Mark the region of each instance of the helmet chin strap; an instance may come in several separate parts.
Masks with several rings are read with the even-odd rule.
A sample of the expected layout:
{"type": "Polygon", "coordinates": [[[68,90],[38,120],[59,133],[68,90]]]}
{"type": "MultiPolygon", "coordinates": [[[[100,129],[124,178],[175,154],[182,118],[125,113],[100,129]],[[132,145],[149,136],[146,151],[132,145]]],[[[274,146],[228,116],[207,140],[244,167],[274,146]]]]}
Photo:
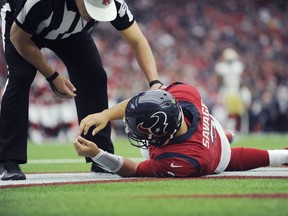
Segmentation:
{"type": "Polygon", "coordinates": [[[168,144],[167,143],[174,137],[171,138],[170,136],[170,138],[166,140],[166,142],[162,145],[160,146],[164,146],[168,144]]]}

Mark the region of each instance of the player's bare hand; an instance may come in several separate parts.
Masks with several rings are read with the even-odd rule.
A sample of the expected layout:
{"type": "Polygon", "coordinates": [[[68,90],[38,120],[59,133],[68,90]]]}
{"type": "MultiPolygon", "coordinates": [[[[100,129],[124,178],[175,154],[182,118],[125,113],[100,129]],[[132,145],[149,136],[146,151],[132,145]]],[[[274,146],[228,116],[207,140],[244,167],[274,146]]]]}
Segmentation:
{"type": "Polygon", "coordinates": [[[49,83],[51,88],[56,95],[62,98],[69,99],[71,99],[75,97],[76,95],[75,93],[76,89],[72,83],[71,83],[69,79],[68,79],[64,76],[63,75],[59,75],[53,82],[49,83]]]}
{"type": "Polygon", "coordinates": [[[101,130],[106,127],[107,124],[109,120],[103,112],[101,112],[99,113],[91,114],[87,116],[80,122],[80,125],[79,130],[81,135],[82,133],[85,135],[86,135],[91,127],[94,126],[96,126],[95,127],[92,132],[92,134],[93,136],[99,132],[101,130]]]}
{"type": "Polygon", "coordinates": [[[100,151],[100,150],[96,144],[80,136],[78,136],[75,140],[73,144],[76,151],[79,156],[88,157],[95,157],[100,151]]]}

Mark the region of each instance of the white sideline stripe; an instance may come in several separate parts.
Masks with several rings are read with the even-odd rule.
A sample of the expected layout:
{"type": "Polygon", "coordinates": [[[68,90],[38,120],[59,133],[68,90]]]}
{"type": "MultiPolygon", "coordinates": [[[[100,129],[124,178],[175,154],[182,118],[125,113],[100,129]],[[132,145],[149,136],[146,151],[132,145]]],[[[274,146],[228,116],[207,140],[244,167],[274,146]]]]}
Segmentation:
{"type": "MultiPolygon", "coordinates": [[[[28,164],[59,164],[80,163],[85,163],[85,160],[83,159],[35,159],[31,160],[28,160],[28,164]]],[[[135,161],[141,161],[144,159],[140,158],[128,158],[135,161]]]]}
{"type": "MultiPolygon", "coordinates": [[[[26,180],[10,181],[0,181],[0,189],[2,188],[16,186],[29,186],[34,184],[39,185],[63,183],[76,183],[104,181],[114,180],[114,181],[126,179],[140,179],[145,180],[145,178],[138,177],[136,178],[123,178],[115,174],[105,173],[94,173],[88,172],[90,173],[50,173],[26,174],[26,180]]],[[[265,168],[260,168],[249,171],[235,172],[226,172],[219,174],[206,176],[211,178],[224,177],[247,177],[251,176],[258,177],[281,177],[288,178],[288,168],[284,167],[278,168],[272,168],[269,167],[265,168]]]]}

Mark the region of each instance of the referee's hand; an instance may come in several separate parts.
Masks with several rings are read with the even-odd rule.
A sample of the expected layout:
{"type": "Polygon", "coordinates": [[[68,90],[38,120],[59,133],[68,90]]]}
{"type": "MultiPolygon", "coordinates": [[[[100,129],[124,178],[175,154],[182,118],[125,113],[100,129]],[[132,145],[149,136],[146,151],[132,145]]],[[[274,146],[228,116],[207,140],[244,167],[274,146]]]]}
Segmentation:
{"type": "Polygon", "coordinates": [[[56,95],[62,98],[69,99],[73,99],[76,95],[75,93],[76,89],[72,83],[71,83],[69,79],[68,79],[64,76],[63,75],[59,75],[56,79],[49,83],[51,88],[56,95]]]}

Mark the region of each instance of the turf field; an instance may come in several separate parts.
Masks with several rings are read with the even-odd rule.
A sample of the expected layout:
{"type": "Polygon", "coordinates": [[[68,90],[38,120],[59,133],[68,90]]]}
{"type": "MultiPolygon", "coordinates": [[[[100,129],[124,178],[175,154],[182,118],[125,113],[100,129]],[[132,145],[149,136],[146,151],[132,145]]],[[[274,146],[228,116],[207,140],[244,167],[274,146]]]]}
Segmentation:
{"type": "MultiPolygon", "coordinates": [[[[1,188],[0,180],[0,215],[6,216],[63,215],[156,215],[230,215],[239,215],[243,216],[250,215],[288,216],[288,178],[265,177],[253,178],[234,177],[231,178],[162,179],[132,179],[128,181],[117,181],[83,182],[79,183],[30,186],[10,188],[1,188]]],[[[51,142],[40,145],[30,143],[28,150],[29,160],[28,164],[22,166],[23,171],[29,174],[38,173],[64,173],[71,172],[88,173],[90,166],[84,162],[84,159],[77,156],[71,143],[55,143],[51,142]]],[[[288,135],[264,135],[258,134],[238,138],[232,146],[246,146],[267,149],[281,149],[288,146],[288,135]]],[[[114,141],[116,153],[131,158],[140,159],[139,149],[129,145],[125,139],[120,138],[114,141]]]]}

